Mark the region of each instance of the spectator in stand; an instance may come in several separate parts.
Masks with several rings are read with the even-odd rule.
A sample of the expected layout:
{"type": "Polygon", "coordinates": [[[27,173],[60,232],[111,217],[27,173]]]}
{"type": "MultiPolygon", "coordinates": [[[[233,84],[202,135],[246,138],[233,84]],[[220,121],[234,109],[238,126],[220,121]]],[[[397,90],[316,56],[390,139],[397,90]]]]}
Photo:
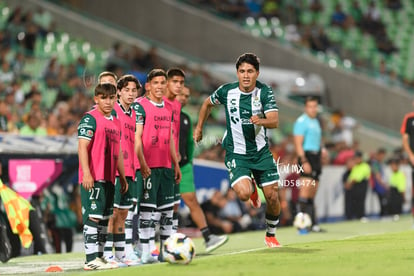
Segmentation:
{"type": "Polygon", "coordinates": [[[345,143],[347,147],[352,147],[354,143],[354,130],[357,126],[357,121],[353,118],[350,116],[346,116],[342,111],[340,114],[341,116],[340,123],[342,130],[342,138],[345,143]]]}
{"type": "Polygon", "coordinates": [[[20,78],[27,79],[31,77],[27,75],[24,72],[24,68],[26,63],[26,59],[24,54],[21,52],[17,52],[15,58],[11,64],[12,72],[13,70],[16,79],[20,78]]]}
{"type": "Polygon", "coordinates": [[[5,99],[0,99],[0,133],[7,132],[8,132],[8,115],[9,111],[6,102],[3,100],[5,99]]]}
{"type": "Polygon", "coordinates": [[[401,10],[403,6],[401,2],[401,0],[385,0],[387,8],[393,11],[397,11],[401,10]]]}
{"type": "Polygon", "coordinates": [[[1,66],[0,77],[0,82],[7,85],[11,84],[14,80],[15,79],[15,75],[11,67],[9,62],[5,60],[4,59],[1,66]]]}
{"type": "Polygon", "coordinates": [[[21,42],[22,45],[25,51],[26,55],[31,57],[34,55],[34,51],[37,37],[38,33],[38,29],[37,25],[30,21],[26,23],[26,28],[25,32],[24,37],[21,42]]]}
{"type": "Polygon", "coordinates": [[[247,8],[248,12],[248,16],[251,16],[256,18],[260,15],[262,10],[262,6],[263,0],[246,0],[245,3],[245,7],[247,8]]]}
{"type": "Polygon", "coordinates": [[[320,0],[310,0],[309,7],[310,10],[315,13],[319,13],[323,11],[324,8],[323,5],[320,0]]]}
{"type": "Polygon", "coordinates": [[[325,32],[323,27],[319,27],[316,33],[314,33],[311,37],[310,45],[312,50],[315,51],[320,51],[325,52],[330,49],[332,45],[328,37],[325,32]]]}
{"type": "Polygon", "coordinates": [[[59,123],[57,116],[53,113],[49,113],[47,116],[47,126],[46,131],[47,129],[47,135],[50,136],[62,135],[63,134],[63,130],[59,123]]]}
{"type": "Polygon", "coordinates": [[[38,7],[34,13],[33,16],[33,22],[38,26],[40,35],[45,36],[48,32],[50,29],[52,25],[52,16],[49,12],[45,10],[40,7],[38,7]]]}
{"type": "Polygon", "coordinates": [[[262,6],[262,15],[267,18],[278,17],[280,17],[280,4],[278,0],[265,0],[262,6]]]}
{"type": "Polygon", "coordinates": [[[26,124],[20,129],[20,135],[27,136],[46,136],[47,134],[47,130],[43,127],[41,126],[42,122],[42,118],[40,113],[32,111],[28,115],[26,124]]]}
{"type": "Polygon", "coordinates": [[[375,1],[370,1],[369,5],[366,12],[365,13],[363,18],[362,25],[363,30],[364,30],[373,35],[375,35],[385,27],[381,21],[381,16],[380,11],[377,7],[375,1]]]}
{"type": "Polygon", "coordinates": [[[398,51],[398,48],[394,46],[393,42],[390,39],[387,35],[385,29],[383,28],[381,29],[379,29],[375,36],[376,42],[377,47],[379,51],[387,55],[389,55],[393,53],[398,51]]]}
{"type": "Polygon", "coordinates": [[[60,86],[59,79],[59,71],[60,67],[58,66],[57,57],[53,56],[49,61],[43,73],[43,80],[45,81],[48,88],[57,88],[60,86]]]}
{"type": "Polygon", "coordinates": [[[152,46],[144,56],[142,60],[142,62],[141,67],[145,69],[146,70],[148,70],[152,68],[158,68],[162,67],[160,63],[159,57],[158,54],[158,49],[156,46],[152,46]]]}
{"type": "Polygon", "coordinates": [[[353,24],[359,27],[360,27],[361,23],[362,20],[364,16],[363,12],[361,8],[358,0],[353,0],[352,4],[349,10],[349,13],[353,22],[353,24]]]}
{"type": "Polygon", "coordinates": [[[332,15],[331,18],[331,25],[336,26],[337,26],[343,29],[347,29],[350,25],[350,23],[349,16],[343,11],[342,6],[339,2],[335,6],[335,10],[332,15]]]}

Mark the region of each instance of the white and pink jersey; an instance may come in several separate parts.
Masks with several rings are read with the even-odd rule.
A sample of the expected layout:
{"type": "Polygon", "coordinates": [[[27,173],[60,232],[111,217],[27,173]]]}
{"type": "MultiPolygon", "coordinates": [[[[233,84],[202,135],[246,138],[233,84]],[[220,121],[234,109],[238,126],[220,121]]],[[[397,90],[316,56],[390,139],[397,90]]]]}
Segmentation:
{"type": "MultiPolygon", "coordinates": [[[[135,153],[134,146],[135,137],[136,117],[135,111],[131,107],[129,112],[125,113],[124,109],[121,107],[119,101],[114,105],[114,109],[120,122],[122,134],[121,138],[121,142],[123,153],[124,160],[125,176],[134,178],[135,176],[136,167],[135,163],[135,159],[138,160],[137,156],[134,158],[135,153]]],[[[117,171],[117,177],[119,174],[117,171]]]]}
{"type": "Polygon", "coordinates": [[[144,156],[147,163],[150,168],[171,168],[171,155],[170,148],[172,113],[171,107],[168,103],[164,102],[164,106],[160,107],[155,105],[145,97],[139,103],[144,110],[145,122],[143,129],[142,139],[144,156]]]}
{"type": "Polygon", "coordinates": [[[176,99],[169,100],[165,95],[163,98],[164,102],[168,103],[170,104],[172,108],[173,120],[173,134],[176,152],[178,153],[179,151],[179,144],[180,124],[180,119],[181,107],[181,103],[176,99]]]}
{"type": "MultiPolygon", "coordinates": [[[[95,181],[106,181],[115,183],[115,179],[119,154],[120,151],[121,129],[119,120],[113,116],[109,119],[102,115],[96,108],[86,113],[95,118],[95,127],[88,148],[89,166],[92,176],[95,181]]],[[[80,165],[79,167],[79,183],[82,183],[83,179],[83,172],[80,165]]]]}

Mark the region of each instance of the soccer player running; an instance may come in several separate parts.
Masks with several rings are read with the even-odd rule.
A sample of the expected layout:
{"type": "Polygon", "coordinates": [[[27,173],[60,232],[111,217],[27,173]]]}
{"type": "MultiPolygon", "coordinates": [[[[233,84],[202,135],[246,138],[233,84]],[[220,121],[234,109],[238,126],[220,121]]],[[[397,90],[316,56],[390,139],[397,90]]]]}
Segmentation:
{"type": "MultiPolygon", "coordinates": [[[[412,199],[411,197],[412,210],[411,208],[413,219],[414,217],[414,112],[410,112],[405,115],[405,116],[402,122],[401,129],[400,127],[400,132],[402,136],[402,140],[403,148],[406,153],[408,156],[412,171],[411,175],[412,181],[412,199]]],[[[414,227],[414,222],[412,227],[413,229],[414,227]]]]}
{"type": "Polygon", "coordinates": [[[226,131],[223,138],[222,145],[226,151],[225,164],[229,171],[231,186],[241,200],[246,202],[250,199],[253,206],[259,208],[261,203],[257,191],[256,182],[258,187],[262,189],[266,200],[266,228],[265,244],[269,247],[281,247],[275,236],[276,228],[279,221],[280,209],[278,190],[279,176],[276,165],[270,152],[266,134],[267,129],[278,128],[278,109],[272,89],[265,84],[258,81],[260,60],[254,53],[245,53],[238,57],[236,64],[238,82],[225,84],[219,87],[212,95],[205,99],[200,110],[198,122],[194,132],[195,143],[201,141],[203,136],[203,126],[209,115],[213,106],[221,104],[225,106],[226,120],[226,131]],[[253,175],[255,182],[251,180],[253,175]]]}
{"type": "Polygon", "coordinates": [[[111,113],[116,100],[116,87],[111,84],[98,84],[95,89],[94,100],[96,104],[95,108],[84,115],[81,120],[78,127],[79,182],[81,185],[81,200],[82,204],[84,228],[83,229],[86,258],[86,262],[84,266],[84,270],[92,270],[117,268],[117,266],[107,262],[99,256],[98,245],[98,225],[101,220],[106,221],[112,215],[114,194],[114,186],[117,169],[119,173],[120,187],[120,193],[125,193],[128,189],[128,184],[125,175],[122,150],[120,145],[121,137],[121,131],[120,122],[111,113]]]}
{"type": "Polygon", "coordinates": [[[304,113],[296,120],[293,131],[295,148],[298,159],[298,163],[303,169],[299,182],[299,196],[298,200],[300,212],[308,213],[312,220],[312,225],[311,230],[314,232],[323,232],[317,222],[314,201],[318,186],[319,181],[319,177],[321,173],[321,152],[322,132],[319,120],[317,119],[318,109],[318,100],[314,97],[306,97],[305,102],[304,113]]]}
{"type": "MultiPolygon", "coordinates": [[[[185,75],[182,69],[176,68],[171,68],[166,72],[167,76],[167,86],[166,93],[163,99],[166,103],[170,104],[172,108],[173,116],[174,120],[173,122],[172,129],[176,152],[178,161],[181,159],[179,149],[180,122],[180,118],[181,104],[176,98],[184,87],[185,75]]],[[[178,226],[178,210],[180,202],[180,190],[179,185],[174,184],[174,197],[173,220],[173,233],[177,232],[178,226]]]]}
{"type": "MultiPolygon", "coordinates": [[[[204,239],[206,251],[211,252],[224,244],[228,239],[227,235],[218,236],[211,233],[206,221],[205,216],[197,200],[195,190],[193,168],[193,160],[194,142],[192,138],[193,136],[191,117],[181,109],[180,120],[180,135],[179,146],[181,159],[179,163],[182,175],[182,179],[179,186],[181,197],[190,210],[190,214],[192,219],[200,230],[204,239]]],[[[181,92],[177,97],[177,100],[181,103],[181,107],[184,108],[188,103],[190,96],[190,89],[184,86],[181,92]]]]}
{"type": "Polygon", "coordinates": [[[156,258],[151,255],[151,250],[150,237],[154,236],[156,221],[153,216],[154,211],[158,210],[161,214],[160,225],[160,256],[162,259],[162,246],[164,242],[172,233],[172,222],[174,199],[174,188],[173,183],[179,183],[181,179],[181,174],[176,153],[172,131],[173,116],[171,106],[164,101],[163,98],[167,84],[167,74],[161,69],[154,69],[149,72],[145,86],[147,92],[147,96],[141,99],[135,107],[137,118],[137,127],[135,135],[135,151],[138,157],[141,167],[141,172],[142,178],[137,180],[144,187],[143,196],[140,203],[140,208],[139,237],[142,248],[141,261],[143,264],[159,262],[156,258]]]}
{"type": "Polygon", "coordinates": [[[127,178],[129,190],[124,194],[121,195],[119,175],[116,178],[115,185],[114,206],[113,215],[109,220],[109,224],[112,231],[108,233],[104,250],[104,258],[109,262],[114,262],[120,266],[134,266],[140,263],[138,258],[134,253],[132,248],[132,222],[128,220],[128,225],[131,225],[131,230],[128,236],[128,249],[126,246],[126,235],[125,230],[126,224],[126,220],[129,210],[133,209],[137,201],[137,192],[135,180],[136,166],[135,162],[134,145],[135,136],[136,116],[135,112],[131,107],[138,94],[141,85],[137,79],[132,75],[124,75],[118,80],[117,85],[118,100],[114,106],[113,115],[119,119],[122,131],[121,142],[123,152],[126,180],[127,178]],[[115,256],[113,256],[113,247],[115,247],[115,256]]]}

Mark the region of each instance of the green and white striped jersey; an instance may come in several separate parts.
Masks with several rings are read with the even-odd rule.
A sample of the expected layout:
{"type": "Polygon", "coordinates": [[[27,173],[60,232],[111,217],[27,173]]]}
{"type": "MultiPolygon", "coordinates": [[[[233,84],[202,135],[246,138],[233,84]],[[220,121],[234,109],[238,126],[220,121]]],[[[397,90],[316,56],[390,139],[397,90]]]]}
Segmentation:
{"type": "Polygon", "coordinates": [[[239,82],[225,84],[221,86],[209,97],[212,104],[216,105],[223,104],[226,112],[226,131],[223,138],[223,146],[226,151],[242,155],[250,155],[256,153],[265,147],[268,147],[266,131],[265,127],[253,125],[250,120],[252,115],[258,115],[264,117],[267,112],[274,111],[278,111],[278,109],[272,89],[268,86],[256,80],[256,86],[253,91],[248,93],[242,92],[239,88],[239,82]]]}

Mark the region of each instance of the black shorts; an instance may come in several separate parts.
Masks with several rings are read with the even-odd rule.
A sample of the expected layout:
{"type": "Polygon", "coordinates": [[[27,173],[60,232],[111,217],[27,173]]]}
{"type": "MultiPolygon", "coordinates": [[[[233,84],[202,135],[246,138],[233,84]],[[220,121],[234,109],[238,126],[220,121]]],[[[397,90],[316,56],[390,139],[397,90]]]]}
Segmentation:
{"type": "MultiPolygon", "coordinates": [[[[301,172],[301,176],[311,178],[317,181],[319,181],[319,177],[321,173],[322,166],[321,161],[321,152],[309,151],[305,151],[305,156],[310,165],[312,170],[311,173],[307,173],[301,172]]],[[[303,166],[300,160],[299,161],[299,166],[303,166]]]]}

